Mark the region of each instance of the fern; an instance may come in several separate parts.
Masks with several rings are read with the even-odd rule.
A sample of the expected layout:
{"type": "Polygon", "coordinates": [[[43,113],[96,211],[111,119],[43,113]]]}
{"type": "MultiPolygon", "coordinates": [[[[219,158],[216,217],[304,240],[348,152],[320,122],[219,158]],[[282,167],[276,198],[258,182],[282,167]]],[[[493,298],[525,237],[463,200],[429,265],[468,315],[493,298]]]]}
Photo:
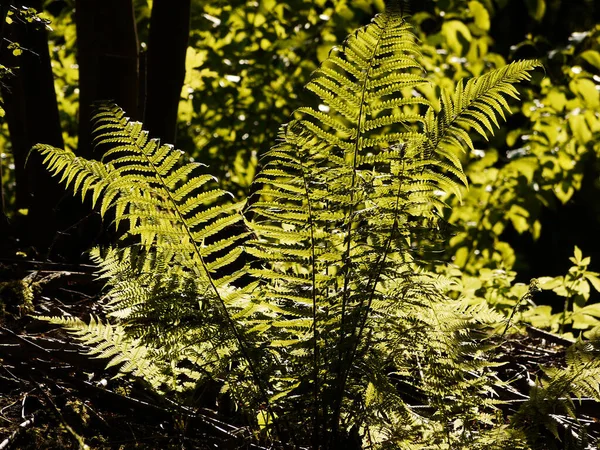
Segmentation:
{"type": "Polygon", "coordinates": [[[106,367],[119,366],[120,373],[129,373],[143,379],[156,390],[167,384],[174,384],[175,379],[170,381],[162,369],[157,365],[158,359],[150,353],[149,349],[136,340],[131,338],[121,326],[114,326],[104,323],[92,317],[88,325],[77,318],[69,317],[54,318],[41,316],[39,318],[53,324],[62,326],[69,332],[83,341],[90,347],[88,354],[101,358],[110,359],[106,367]]]}
{"type": "MultiPolygon", "coordinates": [[[[526,448],[525,430],[506,423],[492,394],[497,386],[494,338],[505,319],[484,306],[473,307],[447,297],[448,281],[427,272],[419,260],[432,243],[443,238],[444,193],[459,195],[466,182],[460,163],[460,148],[473,146],[469,133],[490,134],[508,110],[507,97],[516,97],[515,82],[527,80],[537,61],[520,61],[458,85],[453,93],[442,91],[439,111],[416,91],[430,84],[421,66],[418,43],[398,3],[390,2],[388,9],[333,51],[306,87],[315,94],[318,107],[301,107],[280,131],[277,144],[265,155],[264,167],[256,178],[256,197],[245,207],[216,187],[200,165],[185,163],[182,153],[149,137],[140,124],[129,121],[117,106],[101,105],[95,118],[96,144],[106,150],[102,161],[87,161],[68,151],[38,144],[49,169],[80,196],[90,195],[104,217],[110,210],[117,228],[125,231],[115,248],[91,251],[109,288],[102,307],[107,320],[84,323],[69,318],[45,318],[66,327],[90,347],[92,353],[122,366],[120,371],[147,378],[152,387],[162,393],[177,391],[183,397],[208,380],[215,380],[232,398],[260,437],[299,447],[332,448],[354,445],[375,448],[526,448]],[[254,264],[235,269],[247,253],[256,259],[254,264]]],[[[588,396],[597,386],[597,367],[573,361],[582,370],[567,384],[558,381],[574,374],[552,375],[556,393],[571,389],[588,396]]]]}
{"type": "Polygon", "coordinates": [[[587,342],[575,342],[566,352],[565,367],[549,367],[544,369],[543,377],[531,386],[531,392],[528,401],[524,403],[512,418],[514,424],[526,430],[531,439],[532,448],[548,448],[548,442],[551,436],[560,440],[560,435],[565,436],[565,440],[574,442],[564,448],[581,449],[592,448],[587,445],[587,434],[583,425],[576,419],[575,406],[577,399],[585,398],[600,401],[600,347],[597,338],[587,342]]]}
{"type": "Polygon", "coordinates": [[[505,97],[509,96],[518,99],[518,92],[513,85],[518,82],[530,79],[529,71],[540,64],[534,61],[518,61],[475,78],[469,79],[466,83],[458,82],[453,95],[442,89],[441,103],[442,107],[440,113],[432,119],[427,123],[429,140],[429,146],[445,155],[452,155],[455,148],[463,149],[463,143],[473,151],[473,144],[468,132],[471,128],[487,140],[487,133],[494,133],[494,126],[499,127],[497,116],[506,119],[504,111],[511,112],[505,97]]]}
{"type": "MultiPolygon", "coordinates": [[[[317,95],[328,115],[311,108],[300,108],[280,135],[280,141],[267,156],[268,161],[255,182],[262,184],[260,200],[253,205],[255,241],[248,251],[270,264],[252,273],[268,282],[264,300],[296,321],[299,314],[305,318],[303,332],[290,332],[285,345],[295,362],[281,378],[302,381],[297,389],[313,391],[313,405],[306,405],[307,414],[324,421],[313,425],[320,440],[332,435],[331,447],[336,445],[339,424],[354,406],[345,402],[363,388],[364,373],[354,373],[357,357],[367,358],[372,336],[380,325],[371,318],[381,312],[373,306],[387,305],[380,314],[388,316],[406,300],[390,293],[390,284],[402,279],[406,285],[423,287],[412,275],[416,266],[413,245],[426,239],[433,240],[440,227],[439,216],[445,206],[438,194],[444,191],[460,196],[459,184],[466,183],[454,145],[471,142],[466,131],[469,127],[485,134],[506,105],[503,95],[515,93],[512,84],[528,77],[528,71],[539,65],[535,62],[518,62],[457,87],[455,94],[444,94],[439,115],[428,101],[411,93],[429,83],[420,67],[418,46],[406,20],[391,8],[350,37],[342,48],[333,52],[306,87],[317,95]]],[[[436,293],[420,289],[410,301],[436,308],[436,293]]],[[[285,329],[288,322],[280,319],[272,326],[285,329]]],[[[283,359],[287,353],[279,347],[273,350],[283,359]]],[[[438,354],[444,353],[440,348],[431,350],[438,354]]],[[[428,324],[438,330],[441,324],[428,324]]]]}
{"type": "Polygon", "coordinates": [[[246,341],[239,324],[233,317],[237,307],[244,309],[246,290],[233,288],[231,283],[244,274],[239,272],[229,276],[217,276],[218,269],[235,262],[240,255],[239,243],[248,235],[240,212],[241,204],[227,201],[229,194],[219,189],[206,188],[214,178],[200,173],[203,165],[196,163],[183,163],[181,152],[148,137],[140,123],[130,122],[121,109],[113,105],[100,105],[94,118],[96,131],[95,142],[97,146],[109,146],[102,161],[86,161],[70,152],[45,145],[37,146],[50,170],[62,174],[61,181],[84,195],[91,192],[94,205],[101,196],[100,212],[103,216],[110,210],[114,211],[114,221],[117,227],[124,221],[128,223],[127,232],[122,235],[123,240],[133,239],[137,244],[130,248],[110,250],[105,258],[98,251],[92,254],[111,281],[110,301],[107,311],[124,322],[133,334],[156,346],[155,350],[171,361],[170,365],[177,367],[180,361],[190,360],[206,372],[205,364],[214,365],[218,359],[221,370],[228,366],[230,360],[241,358],[249,365],[256,386],[262,389],[259,373],[248,353],[252,344],[246,341]],[[239,231],[227,234],[224,230],[237,226],[239,231]],[[206,346],[213,356],[206,358],[206,346]]]}

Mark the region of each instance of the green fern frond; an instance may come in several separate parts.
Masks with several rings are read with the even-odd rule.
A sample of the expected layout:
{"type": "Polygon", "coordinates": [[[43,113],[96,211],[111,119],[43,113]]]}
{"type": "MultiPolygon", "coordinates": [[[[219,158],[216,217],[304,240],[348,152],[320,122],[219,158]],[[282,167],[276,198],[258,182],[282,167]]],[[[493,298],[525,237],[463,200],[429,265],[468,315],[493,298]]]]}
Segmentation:
{"type": "MultiPolygon", "coordinates": [[[[46,146],[37,147],[56,173],[63,173],[63,182],[102,198],[102,215],[111,209],[116,225],[126,224],[125,242],[135,242],[124,249],[109,250],[107,254],[93,253],[105,276],[110,276],[110,288],[105,311],[122,326],[125,333],[133,339],[156,349],[153,359],[170,362],[166,365],[176,372],[181,362],[204,361],[202,373],[217,377],[229,367],[232,359],[238,361],[238,372],[248,371],[256,382],[247,393],[250,398],[253,391],[266,400],[266,388],[259,372],[266,363],[256,365],[249,355],[254,344],[244,330],[245,324],[233,318],[251,302],[243,290],[231,286],[245,274],[242,270],[230,273],[230,266],[236,265],[244,251],[242,245],[250,233],[241,214],[242,203],[232,203],[230,194],[212,186],[213,177],[202,174],[202,164],[185,162],[181,152],[150,138],[140,123],[131,122],[117,105],[99,105],[94,119],[95,145],[105,150],[102,162],[81,160],[70,152],[46,146]]],[[[105,358],[108,353],[98,353],[105,358]]]]}
{"type": "Polygon", "coordinates": [[[402,277],[406,266],[411,266],[410,244],[422,232],[432,233],[444,204],[439,198],[439,191],[452,192],[459,196],[458,181],[466,182],[456,155],[426,151],[430,140],[425,126],[428,122],[425,108],[432,107],[426,99],[403,95],[428,83],[418,62],[419,48],[407,22],[401,15],[389,10],[374,19],[373,23],[354,34],[322,64],[306,88],[316,94],[322,104],[318,109],[300,108],[294,114],[295,120],[282,130],[279,143],[267,154],[265,168],[255,181],[264,184],[259,191],[261,198],[251,206],[256,218],[252,226],[256,237],[248,251],[269,265],[251,272],[266,283],[265,302],[270,308],[292,307],[305,317],[290,319],[303,324],[303,334],[293,327],[277,326],[288,321],[273,321],[271,327],[295,330],[277,340],[276,351],[282,357],[293,348],[296,362],[280,377],[298,376],[321,396],[335,398],[338,404],[319,413],[330,418],[341,415],[354,359],[365,347],[356,345],[372,327],[370,316],[379,314],[392,300],[387,293],[386,280],[402,277]],[[305,362],[297,355],[304,348],[305,362]]]}
{"type": "Polygon", "coordinates": [[[586,398],[600,401],[600,347],[597,340],[592,340],[587,342],[581,341],[575,343],[566,351],[566,367],[554,367],[544,368],[544,376],[531,386],[528,399],[511,419],[512,424],[518,429],[524,430],[533,448],[542,448],[550,435],[559,440],[559,429],[563,429],[568,436],[572,436],[576,442],[575,448],[593,448],[583,444],[587,439],[584,426],[576,419],[575,408],[575,402],[579,399],[586,398]],[[581,430],[580,437],[575,433],[577,429],[581,430]]]}
{"type": "Polygon", "coordinates": [[[563,369],[554,367],[545,369],[545,373],[549,380],[544,383],[546,392],[551,396],[558,398],[560,397],[573,396],[580,398],[593,398],[600,401],[600,346],[598,341],[578,341],[569,348],[566,353],[566,361],[567,367],[563,369]]]}
{"type": "Polygon", "coordinates": [[[438,116],[429,122],[428,129],[432,148],[448,146],[462,148],[462,142],[472,149],[473,145],[467,131],[472,129],[486,139],[488,133],[494,134],[494,126],[499,127],[498,116],[506,121],[505,112],[510,113],[510,108],[505,97],[512,97],[518,99],[518,92],[513,84],[531,79],[530,71],[542,65],[537,61],[531,60],[513,62],[501,68],[493,70],[481,76],[469,79],[466,83],[460,82],[456,85],[455,92],[451,94],[442,89],[441,104],[442,108],[438,116]]]}
{"type": "MultiPolygon", "coordinates": [[[[101,209],[103,216],[110,207],[114,208],[116,225],[125,219],[131,224],[128,235],[137,235],[146,247],[168,245],[173,255],[178,255],[180,265],[186,261],[189,268],[208,281],[210,269],[206,261],[213,257],[215,249],[204,244],[206,240],[232,226],[244,222],[240,212],[242,203],[234,204],[225,201],[231,195],[220,189],[204,190],[215,178],[199,173],[202,165],[194,163],[183,163],[181,152],[168,145],[161,145],[155,140],[150,139],[139,123],[130,122],[120,108],[112,105],[101,105],[94,117],[96,146],[110,145],[104,156],[105,163],[82,160],[69,151],[43,146],[36,147],[45,157],[46,164],[56,173],[61,172],[63,182],[85,196],[92,189],[94,202],[102,193],[103,197],[101,209]]],[[[232,263],[236,258],[229,257],[232,263]]]]}
{"type": "Polygon", "coordinates": [[[72,187],[75,192],[79,191],[83,199],[92,190],[92,202],[94,207],[101,195],[104,194],[101,210],[102,215],[110,207],[112,199],[110,198],[112,193],[105,192],[114,178],[111,174],[111,167],[96,161],[89,161],[83,158],[77,157],[74,153],[69,150],[64,150],[43,144],[39,144],[33,148],[37,149],[43,157],[43,163],[47,166],[49,171],[55,176],[61,174],[60,181],[68,188],[72,187]]]}
{"type": "MultiPolygon", "coordinates": [[[[291,333],[276,345],[279,354],[289,347],[306,350],[305,366],[314,372],[303,372],[302,363],[289,367],[294,374],[308,381],[319,397],[332,397],[339,403],[331,410],[324,408],[317,414],[332,417],[342,414],[346,389],[352,389],[351,373],[355,358],[367,350],[362,337],[373,332],[376,316],[389,319],[390,311],[397,311],[399,300],[389,294],[389,280],[402,279],[415,264],[410,245],[426,232],[434,240],[439,218],[446,207],[440,196],[450,192],[460,198],[460,184],[467,185],[455,146],[473,146],[467,130],[474,129],[481,133],[492,132],[507,105],[504,96],[516,94],[512,84],[527,79],[536,62],[520,62],[457,86],[455,95],[443,94],[441,111],[437,116],[428,100],[408,94],[428,84],[419,61],[419,48],[407,22],[396,9],[390,8],[348,39],[343,48],[334,50],[307,86],[322,104],[317,108],[299,108],[294,114],[294,120],[281,131],[280,142],[266,156],[265,168],[257,177],[260,199],[251,206],[256,218],[252,226],[256,239],[248,250],[267,265],[251,272],[266,283],[265,302],[274,310],[285,305],[304,313],[304,324],[313,321],[308,333],[291,333]]],[[[468,335],[480,325],[459,317],[449,306],[445,317],[421,323],[423,329],[445,330],[430,340],[432,378],[419,383],[431,382],[429,393],[442,386],[450,373],[460,368],[464,387],[474,383],[469,371],[492,367],[487,361],[474,365],[468,362],[477,351],[483,351],[485,346],[470,345],[468,335]],[[448,340],[448,333],[457,336],[457,340],[448,340]]],[[[411,295],[431,308],[438,309],[435,290],[423,294],[426,277],[420,281],[412,278],[409,284],[421,288],[411,295]]],[[[421,319],[429,315],[418,302],[421,319]]],[[[499,319],[488,312],[489,320],[499,319]]],[[[439,392],[451,392],[448,386],[439,392]]],[[[447,400],[441,394],[440,405],[447,400]]],[[[403,303],[411,296],[402,295],[403,303]]]]}
{"type": "Polygon", "coordinates": [[[82,343],[89,348],[88,354],[105,359],[110,359],[106,367],[118,366],[121,373],[129,373],[146,381],[155,389],[174,384],[174,380],[169,377],[164,373],[164,369],[156,365],[156,357],[152,354],[152,350],[141,344],[138,340],[130,338],[122,327],[104,323],[92,316],[88,325],[78,318],[70,317],[50,317],[40,316],[39,319],[64,328],[82,343]]]}

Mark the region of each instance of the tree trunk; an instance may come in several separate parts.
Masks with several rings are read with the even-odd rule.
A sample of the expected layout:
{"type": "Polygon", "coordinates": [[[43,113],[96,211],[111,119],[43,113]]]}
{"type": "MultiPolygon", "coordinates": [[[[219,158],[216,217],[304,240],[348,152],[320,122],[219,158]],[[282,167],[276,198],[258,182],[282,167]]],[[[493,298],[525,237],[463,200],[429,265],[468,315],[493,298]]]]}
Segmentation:
{"type": "Polygon", "coordinates": [[[190,25],[190,0],[182,0],[175,2],[168,0],[154,0],[152,9],[147,57],[146,102],[144,122],[145,128],[149,130],[151,136],[160,138],[162,142],[174,144],[176,139],[178,106],[182,87],[185,76],[185,64],[190,25]]]}
{"type": "Polygon", "coordinates": [[[79,128],[78,152],[82,156],[97,159],[101,156],[92,154],[90,118],[93,114],[93,103],[97,101],[112,100],[125,110],[132,118],[137,119],[137,102],[139,77],[138,64],[139,47],[132,0],[76,0],[76,26],[77,32],[80,93],[79,128]]]}
{"type": "MultiPolygon", "coordinates": [[[[5,201],[4,188],[2,185],[3,173],[3,169],[1,157],[0,158],[0,232],[4,234],[8,231],[8,220],[6,215],[5,206],[5,201]]],[[[5,32],[6,19],[9,7],[9,5],[5,2],[0,5],[0,55],[3,55],[2,50],[4,42],[5,32]]],[[[0,77],[0,83],[2,83],[2,79],[0,77]]]]}
{"type": "MultiPolygon", "coordinates": [[[[64,195],[64,191],[45,169],[38,154],[30,151],[32,146],[38,143],[45,143],[59,147],[63,147],[63,142],[48,46],[46,30],[35,24],[16,21],[8,28],[10,41],[17,42],[26,50],[17,58],[4,46],[1,60],[12,69],[15,75],[2,81],[2,95],[11,139],[17,185],[16,194],[16,208],[29,211],[17,230],[26,243],[33,245],[40,250],[48,250],[61,228],[60,214],[57,208],[58,200],[64,195]]],[[[40,12],[42,8],[41,0],[28,0],[27,4],[40,12]]]]}

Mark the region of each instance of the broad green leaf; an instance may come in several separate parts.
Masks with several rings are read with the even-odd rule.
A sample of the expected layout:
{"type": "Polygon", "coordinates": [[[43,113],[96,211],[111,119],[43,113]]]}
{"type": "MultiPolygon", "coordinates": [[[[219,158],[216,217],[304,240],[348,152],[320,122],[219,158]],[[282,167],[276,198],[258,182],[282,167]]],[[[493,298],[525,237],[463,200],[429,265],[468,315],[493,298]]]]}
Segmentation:
{"type": "Polygon", "coordinates": [[[596,108],[600,107],[600,92],[596,88],[596,84],[592,80],[585,78],[579,78],[572,80],[569,84],[571,91],[575,93],[588,107],[592,108],[596,108]]]}
{"type": "Polygon", "coordinates": [[[581,249],[577,246],[575,246],[574,253],[574,263],[579,265],[580,264],[583,257],[581,249]]]}
{"type": "Polygon", "coordinates": [[[600,318],[600,303],[597,303],[593,304],[587,305],[577,311],[581,313],[599,318],[600,318]]]}
{"type": "Polygon", "coordinates": [[[461,55],[467,52],[463,47],[463,42],[470,43],[472,39],[472,35],[468,28],[463,22],[456,20],[453,20],[442,23],[442,33],[446,39],[448,47],[456,54],[461,55]]]}
{"type": "Polygon", "coordinates": [[[562,112],[567,102],[565,94],[556,89],[552,89],[552,91],[548,93],[546,100],[551,107],[558,112],[562,112]]]}
{"type": "Polygon", "coordinates": [[[600,278],[596,275],[598,274],[590,272],[586,272],[585,271],[584,276],[592,285],[596,291],[600,292],[600,278]]]}
{"type": "Polygon", "coordinates": [[[522,233],[526,232],[529,228],[529,224],[528,220],[529,216],[529,212],[521,206],[513,204],[508,212],[507,216],[511,221],[514,227],[517,232],[522,233]]]}
{"type": "Polygon", "coordinates": [[[473,14],[476,26],[482,30],[487,31],[490,27],[490,19],[489,14],[486,8],[478,1],[469,1],[469,11],[473,14]]]}
{"type": "Polygon", "coordinates": [[[538,278],[537,278],[540,288],[546,290],[552,290],[560,286],[564,283],[564,278],[562,277],[540,277],[538,278]]]}
{"type": "Polygon", "coordinates": [[[600,52],[599,52],[595,50],[587,50],[583,52],[579,55],[579,56],[590,64],[597,68],[599,71],[600,69],[600,52]]]}
{"type": "Polygon", "coordinates": [[[572,324],[573,329],[587,329],[596,326],[600,324],[600,320],[597,319],[591,315],[583,313],[583,310],[579,310],[571,316],[572,324]]]}

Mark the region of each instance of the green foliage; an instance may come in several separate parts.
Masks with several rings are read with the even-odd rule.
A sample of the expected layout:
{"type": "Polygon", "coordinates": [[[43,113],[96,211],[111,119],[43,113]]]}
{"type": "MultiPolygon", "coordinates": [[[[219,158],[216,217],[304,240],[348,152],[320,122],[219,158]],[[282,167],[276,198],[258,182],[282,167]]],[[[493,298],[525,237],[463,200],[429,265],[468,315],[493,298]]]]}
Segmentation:
{"type": "Polygon", "coordinates": [[[577,342],[567,349],[566,356],[567,367],[563,368],[551,367],[544,368],[542,378],[535,381],[532,387],[529,401],[524,404],[512,418],[513,423],[518,423],[531,435],[530,442],[532,448],[538,449],[576,449],[589,448],[595,444],[588,442],[585,427],[573,420],[575,416],[575,399],[561,397],[568,393],[579,399],[600,399],[600,382],[599,371],[600,367],[599,346],[598,339],[587,342],[577,342]],[[550,437],[559,438],[558,425],[562,425],[569,431],[560,448],[550,437]],[[565,414],[560,421],[552,420],[552,416],[565,414]]]}
{"type": "Polygon", "coordinates": [[[236,0],[227,2],[202,2],[193,8],[192,32],[188,49],[186,78],[180,104],[180,132],[178,139],[193,158],[210,164],[212,173],[218,175],[223,186],[235,193],[248,194],[259,161],[276,137],[278,128],[296,108],[304,104],[304,92],[300,89],[306,82],[333,45],[371,17],[373,12],[382,11],[384,2],[380,0],[366,2],[293,0],[285,2],[266,0],[254,2],[236,0]]]}
{"type": "Polygon", "coordinates": [[[74,5],[67,3],[66,7],[53,17],[52,29],[49,33],[50,47],[50,53],[54,78],[56,96],[59,109],[63,141],[66,147],[76,152],[78,140],[77,118],[79,103],[79,70],[77,59],[77,41],[74,11],[74,5]]]}
{"type": "MultiPolygon", "coordinates": [[[[570,393],[598,398],[599,369],[592,344],[570,351],[565,369],[547,371],[547,380],[534,390],[510,424],[492,393],[506,384],[496,378],[498,336],[507,320],[485,302],[474,302],[452,283],[464,274],[435,275],[425,257],[444,236],[445,199],[460,198],[467,180],[460,163],[462,148],[474,151],[473,130],[486,139],[510,109],[506,98],[518,96],[513,84],[529,79],[537,61],[518,61],[452,86],[438,86],[425,76],[422,51],[397,2],[353,34],[323,62],[306,87],[317,96],[317,105],[295,109],[291,122],[280,129],[278,143],[266,154],[264,166],[255,179],[255,197],[245,204],[232,201],[224,190],[216,189],[200,164],[186,162],[181,152],[148,137],[141,124],[129,121],[117,106],[101,105],[95,117],[95,144],[106,149],[103,161],[84,160],[71,151],[36,145],[49,169],[78,195],[91,197],[103,216],[112,218],[122,238],[113,248],[91,252],[109,286],[102,308],[106,318],[85,323],[72,318],[44,318],[62,325],[90,347],[90,352],[120,366],[120,372],[144,377],[155,391],[184,401],[193,398],[194,389],[215,380],[230,397],[258,439],[288,446],[392,448],[534,448],[540,433],[530,423],[556,425],[556,419],[540,407],[549,401],[569,407],[570,393]]],[[[476,27],[483,31],[487,27],[481,4],[472,1],[476,27]]],[[[508,274],[503,285],[490,276],[492,287],[511,290],[508,274]]],[[[576,261],[578,274],[590,276],[580,255],[576,261]]]]}
{"type": "Polygon", "coordinates": [[[122,327],[103,323],[92,317],[88,325],[79,319],[70,317],[48,319],[51,324],[61,325],[73,335],[82,338],[90,348],[88,354],[93,355],[99,358],[110,359],[106,367],[118,365],[121,374],[131,374],[145,381],[154,389],[158,389],[167,381],[153,360],[157,359],[151,355],[146,347],[137,340],[131,338],[122,327]]]}
{"type": "Polygon", "coordinates": [[[542,306],[531,312],[536,315],[536,321],[540,321],[542,316],[546,315],[546,322],[542,326],[561,333],[567,333],[566,327],[570,326],[572,331],[566,335],[570,337],[578,330],[590,330],[585,332],[583,336],[590,337],[596,335],[600,329],[600,305],[596,303],[586,305],[590,298],[592,290],[600,292],[600,279],[597,272],[588,271],[588,267],[591,261],[590,257],[584,258],[580,249],[575,247],[574,257],[569,258],[573,264],[566,276],[550,277],[543,277],[539,279],[541,289],[551,290],[557,295],[564,298],[564,308],[560,313],[551,314],[551,308],[542,306]]]}
{"type": "Polygon", "coordinates": [[[4,281],[0,282],[0,323],[2,323],[7,319],[12,319],[22,317],[33,312],[33,301],[35,285],[32,275],[20,280],[4,281]]]}
{"type": "Polygon", "coordinates": [[[600,291],[599,273],[587,270],[591,261],[590,257],[583,258],[580,248],[575,247],[575,256],[570,258],[573,265],[565,276],[549,277],[542,277],[532,280],[529,286],[522,283],[515,283],[516,272],[482,268],[477,276],[466,274],[458,268],[448,268],[445,272],[454,282],[451,288],[453,295],[459,295],[471,304],[485,303],[511,317],[510,329],[514,331],[526,324],[560,334],[569,340],[581,334],[589,339],[597,334],[599,323],[598,303],[589,302],[592,294],[600,291]],[[560,305],[558,311],[549,304],[539,304],[535,298],[535,293],[541,291],[551,291],[557,296],[564,299],[564,305],[560,305]]]}
{"type": "MultiPolygon", "coordinates": [[[[195,333],[178,326],[180,321],[201,313],[208,317],[215,316],[213,327],[229,322],[233,336],[221,337],[225,348],[230,338],[239,338],[236,327],[226,306],[240,301],[243,290],[227,293],[227,287],[237,276],[217,278],[213,273],[236,259],[242,251],[237,243],[248,234],[241,231],[223,239],[208,241],[226,228],[243,221],[239,211],[240,205],[233,203],[222,205],[216,203],[228,195],[220,189],[205,189],[205,185],[213,179],[210,175],[193,176],[201,165],[197,163],[181,163],[182,153],[148,138],[140,123],[131,123],[117,107],[100,107],[96,116],[96,145],[112,144],[104,157],[108,162],[89,161],[75,156],[70,150],[59,150],[42,144],[38,147],[51,171],[62,172],[62,180],[84,196],[89,192],[94,205],[102,197],[99,207],[102,216],[113,206],[117,228],[123,220],[129,224],[123,239],[137,238],[140,248],[112,250],[105,255],[94,254],[113,284],[108,310],[122,319],[129,318],[133,324],[138,320],[143,322],[164,317],[170,303],[176,298],[178,307],[172,314],[173,322],[162,324],[177,334],[167,338],[166,332],[144,326],[143,335],[165,338],[181,349],[194,342],[193,353],[202,348],[202,339],[214,339],[215,335],[203,329],[195,333]],[[143,303],[145,299],[148,304],[143,307],[149,309],[146,315],[135,307],[143,303]],[[143,282],[137,277],[141,273],[151,278],[143,282]]],[[[163,350],[168,353],[174,351],[162,343],[163,350]]]]}
{"type": "Polygon", "coordinates": [[[546,65],[553,69],[558,65],[558,74],[550,73],[525,95],[530,98],[521,107],[523,125],[510,131],[505,137],[506,151],[502,152],[497,148],[478,149],[470,154],[464,168],[470,183],[470,188],[462,203],[454,202],[451,221],[462,230],[451,242],[454,263],[472,275],[483,268],[510,270],[516,264],[513,247],[503,239],[503,233],[511,228],[520,234],[527,233],[538,239],[542,232],[541,216],[545,208],[556,208],[558,204],[567,203],[582,186],[586,166],[591,168],[597,165],[600,100],[597,80],[593,76],[595,67],[586,60],[594,61],[595,50],[583,50],[599,43],[598,30],[594,29],[584,35],[582,40],[553,55],[546,65]]]}

